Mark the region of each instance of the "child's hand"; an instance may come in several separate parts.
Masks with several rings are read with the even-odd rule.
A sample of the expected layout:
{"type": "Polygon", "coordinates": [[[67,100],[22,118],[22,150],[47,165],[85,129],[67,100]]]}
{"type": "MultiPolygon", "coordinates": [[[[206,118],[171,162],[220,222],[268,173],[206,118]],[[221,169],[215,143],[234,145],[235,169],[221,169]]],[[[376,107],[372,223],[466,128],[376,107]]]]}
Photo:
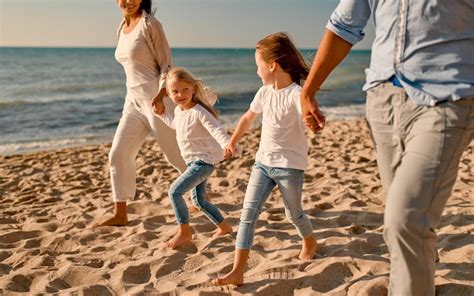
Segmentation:
{"type": "Polygon", "coordinates": [[[161,96],[156,96],[152,101],[152,108],[155,113],[161,115],[159,114],[163,114],[165,111],[165,106],[163,102],[163,97],[161,96]]]}
{"type": "Polygon", "coordinates": [[[225,148],[224,151],[224,159],[230,159],[232,156],[232,152],[228,149],[225,148]]]}
{"type": "Polygon", "coordinates": [[[230,142],[224,149],[224,157],[225,159],[229,159],[229,158],[233,157],[236,151],[235,146],[230,144],[230,142]]]}

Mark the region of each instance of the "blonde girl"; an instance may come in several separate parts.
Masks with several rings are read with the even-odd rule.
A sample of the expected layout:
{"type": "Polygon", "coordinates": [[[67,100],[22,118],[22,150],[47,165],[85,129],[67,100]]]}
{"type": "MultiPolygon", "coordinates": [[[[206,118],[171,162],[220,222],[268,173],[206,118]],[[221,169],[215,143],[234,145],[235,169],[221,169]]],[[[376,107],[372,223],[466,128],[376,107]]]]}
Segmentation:
{"type": "Polygon", "coordinates": [[[213,93],[203,87],[201,81],[197,79],[185,68],[175,67],[166,76],[166,90],[173,103],[177,105],[175,108],[165,100],[156,104],[157,112],[165,123],[176,130],[176,137],[181,154],[186,163],[187,168],[172,184],[169,191],[169,195],[179,226],[177,234],[166,245],[170,248],[177,248],[192,240],[192,233],[189,223],[189,213],[183,198],[183,194],[192,190],[192,201],[195,207],[203,212],[218,228],[214,236],[221,236],[232,232],[232,229],[221,214],[218,208],[213,205],[205,198],[206,180],[213,171],[215,164],[233,155],[228,153],[224,155],[224,148],[229,142],[229,137],[224,129],[217,120],[217,112],[212,106],[217,98],[213,93]]]}

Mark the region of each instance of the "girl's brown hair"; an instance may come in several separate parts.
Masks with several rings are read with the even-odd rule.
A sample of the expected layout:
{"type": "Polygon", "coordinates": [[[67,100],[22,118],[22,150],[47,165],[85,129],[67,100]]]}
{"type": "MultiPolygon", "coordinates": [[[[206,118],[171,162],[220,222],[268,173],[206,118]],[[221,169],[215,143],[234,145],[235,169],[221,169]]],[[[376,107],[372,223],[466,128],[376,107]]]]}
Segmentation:
{"type": "Polygon", "coordinates": [[[194,76],[190,71],[183,67],[174,67],[167,73],[166,80],[166,87],[169,92],[169,83],[175,80],[183,81],[191,84],[195,89],[195,93],[193,96],[192,101],[197,104],[201,105],[203,107],[208,111],[216,118],[218,118],[218,111],[211,105],[207,102],[206,95],[208,95],[209,91],[205,92],[204,86],[201,80],[194,77],[194,76]]]}
{"type": "Polygon", "coordinates": [[[292,81],[300,85],[302,84],[302,80],[306,79],[309,73],[309,68],[302,55],[297,49],[287,34],[283,32],[280,32],[269,35],[257,42],[256,48],[261,55],[264,61],[268,63],[275,62],[279,64],[281,68],[291,76],[292,81]]]}

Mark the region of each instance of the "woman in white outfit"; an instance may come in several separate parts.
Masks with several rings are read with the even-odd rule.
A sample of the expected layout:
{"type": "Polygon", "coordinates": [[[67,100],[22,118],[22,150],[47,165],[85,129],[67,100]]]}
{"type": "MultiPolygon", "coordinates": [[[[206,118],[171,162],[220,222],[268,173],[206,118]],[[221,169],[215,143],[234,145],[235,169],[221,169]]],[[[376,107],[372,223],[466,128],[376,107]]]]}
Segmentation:
{"type": "MultiPolygon", "coordinates": [[[[166,74],[172,66],[172,58],[170,49],[160,22],[151,15],[151,0],[117,0],[118,5],[122,12],[124,19],[118,28],[118,42],[114,57],[124,68],[126,76],[126,84],[127,92],[122,116],[115,134],[109,156],[109,160],[113,199],[115,203],[115,215],[95,226],[113,225],[117,226],[126,225],[128,221],[126,207],[126,201],[134,197],[136,188],[136,156],[146,137],[150,134],[154,137],[170,164],[180,171],[184,171],[186,166],[176,141],[175,131],[164,124],[153,112],[153,102],[166,96],[165,83],[166,74]]],[[[174,109],[174,105],[169,98],[165,98],[164,103],[166,107],[174,109]]]]}

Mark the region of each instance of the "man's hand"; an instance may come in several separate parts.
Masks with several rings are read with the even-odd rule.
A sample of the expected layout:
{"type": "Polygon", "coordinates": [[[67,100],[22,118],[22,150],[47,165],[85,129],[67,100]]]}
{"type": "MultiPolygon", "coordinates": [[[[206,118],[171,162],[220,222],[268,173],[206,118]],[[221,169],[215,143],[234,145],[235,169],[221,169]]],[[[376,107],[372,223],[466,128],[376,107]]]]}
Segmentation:
{"type": "Polygon", "coordinates": [[[316,99],[310,96],[303,91],[301,94],[301,101],[302,113],[303,121],[308,128],[310,128],[315,134],[319,131],[324,128],[326,120],[324,116],[319,109],[316,99]]]}

